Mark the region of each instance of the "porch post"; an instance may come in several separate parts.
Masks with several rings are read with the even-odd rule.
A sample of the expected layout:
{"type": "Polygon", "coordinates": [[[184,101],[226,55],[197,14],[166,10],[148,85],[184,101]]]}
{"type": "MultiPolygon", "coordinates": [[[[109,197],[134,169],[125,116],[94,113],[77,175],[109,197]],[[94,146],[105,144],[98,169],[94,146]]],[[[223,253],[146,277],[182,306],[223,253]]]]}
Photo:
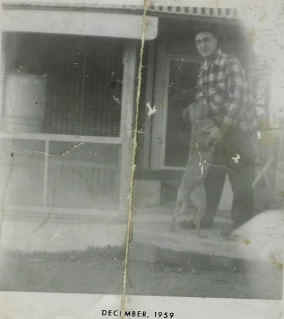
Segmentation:
{"type": "Polygon", "coordinates": [[[121,154],[120,158],[121,162],[120,179],[120,209],[126,213],[128,207],[130,191],[130,180],[131,168],[132,148],[133,128],[134,114],[134,109],[136,86],[137,49],[137,45],[136,41],[128,41],[125,46],[123,57],[123,82],[122,95],[121,118],[121,122],[120,133],[122,142],[121,149],[121,154]]]}

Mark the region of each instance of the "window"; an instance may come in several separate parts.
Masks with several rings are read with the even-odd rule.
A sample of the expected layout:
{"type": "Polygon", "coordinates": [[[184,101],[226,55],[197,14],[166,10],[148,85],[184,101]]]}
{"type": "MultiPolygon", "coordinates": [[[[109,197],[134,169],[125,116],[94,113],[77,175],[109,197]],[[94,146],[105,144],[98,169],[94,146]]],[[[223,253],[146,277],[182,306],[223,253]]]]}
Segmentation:
{"type": "Polygon", "coordinates": [[[123,41],[118,39],[39,34],[7,33],[5,45],[6,54],[5,101],[3,117],[1,164],[2,175],[1,186],[4,204],[7,210],[27,209],[31,211],[50,209],[73,209],[116,208],[119,200],[120,155],[120,132],[122,73],[123,41]]]}

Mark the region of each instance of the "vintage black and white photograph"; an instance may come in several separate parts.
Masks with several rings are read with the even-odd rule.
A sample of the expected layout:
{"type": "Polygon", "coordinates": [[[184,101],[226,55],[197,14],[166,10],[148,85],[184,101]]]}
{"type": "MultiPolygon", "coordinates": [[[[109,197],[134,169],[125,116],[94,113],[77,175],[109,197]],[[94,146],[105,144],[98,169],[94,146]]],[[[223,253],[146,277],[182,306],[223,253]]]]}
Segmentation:
{"type": "Polygon", "coordinates": [[[245,18],[242,10],[233,6],[202,5],[189,1],[123,1],[1,0],[0,96],[1,100],[0,156],[0,290],[4,292],[23,292],[219,298],[281,300],[283,291],[284,204],[284,145],[283,62],[277,53],[281,45],[281,20],[284,16],[284,6],[275,1],[275,7],[259,18],[252,15],[245,18]],[[275,14],[275,30],[266,28],[266,20],[275,14]],[[254,29],[253,17],[262,26],[254,29]]]}

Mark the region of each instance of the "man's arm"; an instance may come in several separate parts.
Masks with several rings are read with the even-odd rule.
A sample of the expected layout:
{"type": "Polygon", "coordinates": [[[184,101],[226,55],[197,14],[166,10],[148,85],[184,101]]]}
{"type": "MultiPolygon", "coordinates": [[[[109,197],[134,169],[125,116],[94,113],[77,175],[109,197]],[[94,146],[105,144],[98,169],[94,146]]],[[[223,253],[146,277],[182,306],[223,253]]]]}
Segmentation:
{"type": "Polygon", "coordinates": [[[243,104],[245,101],[245,94],[248,92],[245,92],[246,86],[246,77],[243,69],[238,59],[232,57],[230,59],[225,67],[225,77],[227,85],[227,96],[228,100],[225,106],[225,112],[224,118],[220,124],[220,126],[215,128],[211,130],[210,137],[212,143],[216,143],[220,141],[226,133],[234,124],[237,116],[243,106],[243,104]]]}
{"type": "Polygon", "coordinates": [[[241,110],[245,101],[246,88],[247,82],[246,78],[245,73],[239,61],[235,58],[231,58],[231,59],[226,66],[225,70],[225,74],[227,82],[227,87],[228,101],[226,105],[225,104],[226,112],[223,122],[221,125],[221,131],[224,132],[233,125],[236,120],[236,117],[241,110]]]}

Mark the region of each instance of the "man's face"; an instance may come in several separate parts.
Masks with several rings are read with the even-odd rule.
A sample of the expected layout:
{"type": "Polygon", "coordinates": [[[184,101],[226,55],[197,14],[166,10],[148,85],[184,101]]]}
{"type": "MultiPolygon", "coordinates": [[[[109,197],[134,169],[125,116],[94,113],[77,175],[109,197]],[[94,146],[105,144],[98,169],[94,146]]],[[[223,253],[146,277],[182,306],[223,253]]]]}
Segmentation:
{"type": "Polygon", "coordinates": [[[209,57],[216,52],[218,45],[218,41],[217,39],[212,33],[208,32],[201,32],[196,35],[195,40],[196,46],[199,53],[203,58],[207,58],[209,57]]]}

